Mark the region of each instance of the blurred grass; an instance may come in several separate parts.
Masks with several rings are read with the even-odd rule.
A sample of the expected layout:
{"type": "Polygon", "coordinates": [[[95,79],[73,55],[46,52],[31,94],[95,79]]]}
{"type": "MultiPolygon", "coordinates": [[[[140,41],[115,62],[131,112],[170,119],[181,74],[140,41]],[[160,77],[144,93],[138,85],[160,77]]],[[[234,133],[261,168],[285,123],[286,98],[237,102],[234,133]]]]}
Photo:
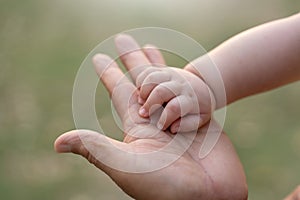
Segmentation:
{"type": "MultiPolygon", "coordinates": [[[[290,15],[299,11],[300,2],[296,0],[264,0],[244,1],[232,0],[221,2],[216,0],[203,2],[194,0],[187,2],[176,0],[132,1],[110,0],[98,1],[94,0],[36,1],[0,0],[0,156],[0,199],[129,199],[107,176],[101,173],[81,158],[71,155],[57,155],[53,150],[53,142],[57,136],[63,132],[74,128],[72,117],[71,100],[73,82],[80,64],[89,51],[97,44],[108,37],[122,31],[137,27],[156,26],[174,29],[189,35],[201,43],[208,50],[241,31],[264,22],[290,15]]],[[[250,199],[280,199],[292,190],[300,181],[300,131],[299,82],[274,91],[246,99],[228,107],[225,129],[235,145],[244,165],[248,180],[250,199]]],[[[107,124],[107,129],[117,132],[117,129],[112,130],[105,101],[100,103],[98,108],[99,118],[107,124]]],[[[176,65],[179,61],[169,58],[169,65],[176,65]]],[[[99,101],[102,94],[98,94],[99,101]]],[[[121,136],[114,134],[116,138],[121,136]]]]}

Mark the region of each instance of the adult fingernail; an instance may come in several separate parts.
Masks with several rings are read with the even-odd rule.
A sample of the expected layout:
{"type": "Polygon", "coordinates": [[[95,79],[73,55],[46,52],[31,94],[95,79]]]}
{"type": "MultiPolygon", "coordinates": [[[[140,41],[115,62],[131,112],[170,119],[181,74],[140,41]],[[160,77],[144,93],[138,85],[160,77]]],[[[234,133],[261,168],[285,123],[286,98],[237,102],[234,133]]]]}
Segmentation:
{"type": "Polygon", "coordinates": [[[144,117],[147,117],[148,115],[148,113],[145,108],[141,107],[139,110],[139,114],[144,117]]]}
{"type": "Polygon", "coordinates": [[[58,151],[56,152],[62,153],[66,153],[71,151],[71,146],[67,144],[62,144],[58,146],[56,150],[58,151]]]}

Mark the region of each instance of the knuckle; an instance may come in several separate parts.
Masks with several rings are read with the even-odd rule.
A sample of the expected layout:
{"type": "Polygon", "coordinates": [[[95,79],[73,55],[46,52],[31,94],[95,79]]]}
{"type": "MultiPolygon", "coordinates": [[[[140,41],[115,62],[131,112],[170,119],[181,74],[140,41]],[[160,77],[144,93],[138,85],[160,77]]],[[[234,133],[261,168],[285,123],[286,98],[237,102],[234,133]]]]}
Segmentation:
{"type": "Polygon", "coordinates": [[[147,100],[147,96],[148,97],[150,92],[149,91],[145,86],[144,86],[140,88],[140,95],[139,93],[140,96],[143,100],[147,100]]]}
{"type": "Polygon", "coordinates": [[[147,68],[145,71],[146,74],[150,74],[158,70],[156,67],[150,66],[148,67],[147,68]]]}
{"type": "Polygon", "coordinates": [[[142,84],[140,87],[140,94],[141,96],[144,95],[145,91],[146,93],[147,85],[143,84],[142,84]]]}
{"type": "Polygon", "coordinates": [[[156,89],[154,91],[154,95],[155,95],[161,99],[165,99],[163,97],[165,94],[165,88],[161,86],[160,86],[156,87],[156,89]]]}
{"type": "Polygon", "coordinates": [[[186,93],[186,96],[189,98],[194,99],[195,98],[195,94],[192,90],[188,90],[186,93]]]}
{"type": "Polygon", "coordinates": [[[153,67],[149,67],[145,69],[144,70],[144,71],[138,75],[138,77],[136,78],[140,79],[138,80],[142,82],[143,80],[142,79],[146,77],[154,71],[153,67]]]}
{"type": "Polygon", "coordinates": [[[155,77],[153,73],[151,73],[146,77],[145,81],[147,84],[151,84],[154,83],[155,79],[155,77]]]}
{"type": "Polygon", "coordinates": [[[142,84],[142,76],[141,78],[142,74],[141,74],[137,76],[136,81],[136,85],[140,87],[142,84]]]}
{"type": "Polygon", "coordinates": [[[171,112],[177,114],[179,114],[180,116],[181,111],[180,104],[176,103],[169,103],[166,109],[171,112]]]}

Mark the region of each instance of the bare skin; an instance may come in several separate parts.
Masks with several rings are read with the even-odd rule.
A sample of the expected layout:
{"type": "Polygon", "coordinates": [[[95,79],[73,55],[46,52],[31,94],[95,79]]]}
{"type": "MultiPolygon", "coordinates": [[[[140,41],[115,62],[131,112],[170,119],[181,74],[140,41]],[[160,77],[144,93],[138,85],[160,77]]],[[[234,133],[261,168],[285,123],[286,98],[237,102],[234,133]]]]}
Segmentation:
{"type": "Polygon", "coordinates": [[[284,200],[300,200],[300,186],[298,186],[292,193],[287,196],[284,200]]]}
{"type": "Polygon", "coordinates": [[[137,79],[137,87],[140,88],[140,103],[143,105],[139,113],[142,117],[148,117],[150,109],[154,106],[167,104],[157,125],[160,129],[165,130],[170,126],[171,132],[176,133],[180,127],[182,131],[191,131],[199,128],[209,120],[214,109],[214,103],[219,108],[245,97],[262,92],[296,81],[300,79],[300,14],[294,16],[268,23],[246,31],[230,39],[210,52],[206,55],[199,58],[186,66],[185,70],[159,67],[150,67],[141,73],[137,79]],[[222,79],[221,83],[216,80],[216,73],[220,73],[222,79]],[[217,72],[211,69],[216,66],[217,72]],[[195,74],[200,78],[194,78],[195,74]]]}
{"type": "MultiPolygon", "coordinates": [[[[160,150],[175,137],[167,131],[160,131],[155,124],[151,124],[149,119],[142,118],[138,113],[141,106],[138,102],[138,91],[135,85],[128,80],[124,78],[124,75],[117,65],[108,56],[102,55],[95,55],[94,62],[97,73],[110,94],[117,111],[123,122],[124,132],[124,139],[122,143],[100,134],[87,130],[76,130],[65,133],[58,138],[55,143],[55,148],[58,153],[68,153],[70,152],[81,155],[98,168],[110,176],[121,189],[134,198],[143,200],[152,199],[234,199],[240,200],[247,199],[247,187],[246,180],[243,168],[233,147],[230,141],[223,131],[216,145],[210,153],[204,159],[199,159],[199,151],[204,138],[207,133],[208,124],[199,130],[194,140],[185,153],[176,161],[161,169],[145,173],[131,173],[114,169],[106,165],[96,158],[94,153],[108,157],[121,163],[131,163],[137,161],[128,156],[119,157],[119,151],[114,151],[111,145],[107,145],[107,140],[123,151],[132,151],[136,153],[141,153],[158,151],[163,155],[173,156],[178,154],[178,150],[182,149],[181,145],[175,145],[167,152],[160,150]],[[122,77],[123,82],[119,82],[122,77]]],[[[116,45],[121,55],[121,59],[133,78],[134,81],[141,71],[132,71],[136,66],[144,66],[150,63],[163,63],[162,55],[155,49],[146,49],[142,50],[138,49],[129,41],[127,36],[120,35],[116,39],[116,45]],[[132,49],[131,53],[123,52],[132,49]]],[[[220,130],[220,128],[213,120],[209,124],[214,128],[220,130]]],[[[137,172],[143,166],[138,163],[135,165],[137,172]]],[[[180,137],[183,138],[178,142],[184,142],[184,137],[180,137]]],[[[188,137],[189,133],[184,134],[188,137]]]]}
{"type": "Polygon", "coordinates": [[[215,95],[218,109],[226,105],[248,96],[266,91],[300,80],[300,13],[296,15],[264,24],[250,29],[235,36],[222,44],[204,56],[197,59],[185,67],[185,69],[203,78],[213,91],[215,95]],[[225,88],[227,99],[224,101],[219,95],[219,91],[220,85],[215,82],[214,75],[207,66],[211,59],[216,65],[222,77],[225,88]]]}
{"type": "Polygon", "coordinates": [[[137,78],[136,82],[137,86],[140,90],[139,98],[141,98],[140,103],[143,105],[139,111],[139,114],[143,117],[149,117],[149,111],[154,112],[158,107],[157,105],[163,106],[164,103],[167,103],[163,110],[157,125],[158,129],[165,130],[170,126],[170,130],[173,134],[179,131],[183,132],[187,132],[195,130],[202,126],[210,120],[212,111],[213,112],[215,103],[214,98],[209,88],[202,80],[193,74],[185,70],[171,67],[161,67],[152,66],[143,71],[137,78]]]}

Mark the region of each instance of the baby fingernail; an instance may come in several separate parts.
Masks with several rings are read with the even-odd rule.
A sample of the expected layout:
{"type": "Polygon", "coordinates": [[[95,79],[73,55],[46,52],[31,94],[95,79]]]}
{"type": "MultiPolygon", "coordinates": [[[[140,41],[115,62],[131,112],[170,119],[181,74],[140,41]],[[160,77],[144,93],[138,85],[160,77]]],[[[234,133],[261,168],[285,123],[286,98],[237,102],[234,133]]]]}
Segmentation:
{"type": "Polygon", "coordinates": [[[145,108],[141,107],[139,110],[139,114],[144,117],[145,117],[149,114],[148,113],[145,108]]]}

